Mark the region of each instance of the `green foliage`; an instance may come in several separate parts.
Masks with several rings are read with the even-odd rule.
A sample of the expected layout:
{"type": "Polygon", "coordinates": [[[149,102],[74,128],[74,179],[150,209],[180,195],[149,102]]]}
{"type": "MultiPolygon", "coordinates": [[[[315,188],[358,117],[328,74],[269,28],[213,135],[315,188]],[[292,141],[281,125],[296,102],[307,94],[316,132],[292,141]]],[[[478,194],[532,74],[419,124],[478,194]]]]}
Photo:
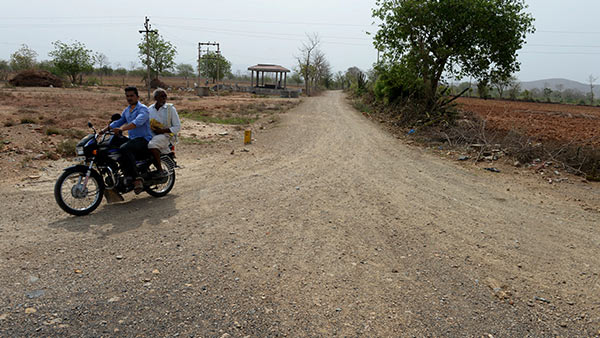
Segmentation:
{"type": "Polygon", "coordinates": [[[244,117],[246,116],[236,117],[225,117],[211,116],[207,113],[199,112],[185,112],[185,111],[180,114],[183,117],[198,121],[209,123],[231,125],[247,125],[255,122],[258,118],[244,117]]]}
{"type": "Polygon", "coordinates": [[[58,70],[56,68],[53,61],[49,60],[44,60],[39,62],[38,67],[41,70],[47,71],[55,75],[60,75],[58,70]]]}
{"type": "Polygon", "coordinates": [[[124,67],[120,67],[115,69],[114,69],[113,73],[120,76],[126,76],[128,73],[127,69],[123,68],[124,67]]]}
{"type": "Polygon", "coordinates": [[[177,75],[186,78],[190,77],[195,75],[194,67],[192,65],[188,64],[181,63],[176,66],[176,69],[177,75]]]}
{"type": "Polygon", "coordinates": [[[8,61],[4,60],[0,60],[0,80],[5,81],[7,80],[9,72],[10,72],[11,68],[8,61]]]}
{"type": "Polygon", "coordinates": [[[490,92],[488,84],[484,81],[482,80],[477,83],[477,88],[478,94],[480,98],[486,99],[490,98],[490,92]]]}
{"type": "Polygon", "coordinates": [[[374,88],[374,93],[377,99],[387,104],[397,103],[401,101],[412,100],[418,101],[422,99],[424,88],[424,81],[414,72],[414,68],[403,61],[398,63],[389,63],[378,65],[377,70],[379,75],[374,88]]]}
{"type": "Polygon", "coordinates": [[[221,80],[227,75],[231,73],[231,64],[224,56],[219,53],[209,53],[203,55],[198,65],[199,74],[204,77],[212,79],[213,83],[217,80],[221,80]]]}
{"type": "Polygon", "coordinates": [[[189,80],[189,78],[194,76],[195,74],[193,66],[189,64],[185,64],[181,63],[176,66],[177,75],[183,77],[187,82],[187,87],[190,87],[189,80]]]}
{"type": "Polygon", "coordinates": [[[81,74],[93,71],[93,66],[95,61],[91,50],[87,49],[83,43],[76,41],[69,45],[60,41],[55,41],[53,44],[55,49],[48,54],[53,58],[53,62],[57,71],[62,74],[68,75],[70,78],[72,83],[76,83],[79,76],[79,83],[81,83],[81,74]]]}
{"type": "Polygon", "coordinates": [[[138,44],[139,51],[138,53],[141,61],[144,66],[148,66],[148,62],[147,53],[149,53],[149,65],[151,74],[151,78],[158,78],[158,76],[163,74],[163,72],[172,69],[175,65],[175,56],[177,53],[176,47],[171,44],[171,42],[164,40],[157,31],[155,34],[149,34],[147,43],[145,35],[142,37],[142,41],[138,44]]]}
{"type": "Polygon", "coordinates": [[[304,83],[302,76],[299,72],[293,72],[291,76],[288,79],[289,83],[295,84],[296,85],[300,85],[304,83]]]}
{"type": "Polygon", "coordinates": [[[78,140],[74,139],[66,139],[57,145],[57,152],[61,155],[67,157],[71,157],[75,156],[75,148],[78,142],[78,140]]]}
{"type": "Polygon", "coordinates": [[[383,60],[394,63],[402,60],[406,68],[410,67],[410,73],[423,82],[425,99],[425,110],[436,106],[438,86],[444,73],[457,78],[468,76],[489,81],[499,78],[506,78],[519,69],[519,64],[516,53],[525,43],[526,34],[534,32],[532,15],[524,12],[527,6],[523,0],[377,0],[373,16],[381,21],[373,42],[377,49],[383,52],[383,60]]]}
{"type": "Polygon", "coordinates": [[[22,44],[21,48],[16,51],[11,55],[10,60],[10,66],[12,70],[16,72],[24,70],[33,69],[36,65],[36,61],[37,53],[33,50],[29,48],[26,44],[22,44]]]}

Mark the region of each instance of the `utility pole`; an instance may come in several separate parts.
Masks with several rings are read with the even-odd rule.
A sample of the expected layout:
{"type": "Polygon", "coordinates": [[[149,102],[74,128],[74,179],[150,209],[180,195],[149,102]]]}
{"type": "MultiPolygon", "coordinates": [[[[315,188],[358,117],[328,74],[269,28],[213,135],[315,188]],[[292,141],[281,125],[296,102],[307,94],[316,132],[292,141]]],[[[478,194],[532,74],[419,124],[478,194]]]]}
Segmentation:
{"type": "Polygon", "coordinates": [[[219,94],[219,84],[220,64],[220,60],[219,56],[221,52],[220,51],[220,44],[216,42],[209,42],[203,43],[201,41],[198,45],[199,54],[198,59],[198,67],[200,70],[200,63],[202,60],[202,46],[207,46],[206,53],[207,55],[210,54],[210,46],[216,46],[217,50],[216,52],[217,56],[218,57],[212,58],[207,58],[207,60],[212,59],[216,60],[217,68],[217,97],[219,94]]]}
{"type": "Polygon", "coordinates": [[[145,17],[145,22],[144,24],[145,30],[140,30],[139,33],[145,33],[147,60],[147,84],[148,102],[150,102],[151,98],[150,89],[151,85],[150,84],[151,80],[150,79],[150,55],[149,34],[151,33],[155,34],[158,32],[155,30],[151,30],[151,25],[150,25],[148,17],[145,17]]]}

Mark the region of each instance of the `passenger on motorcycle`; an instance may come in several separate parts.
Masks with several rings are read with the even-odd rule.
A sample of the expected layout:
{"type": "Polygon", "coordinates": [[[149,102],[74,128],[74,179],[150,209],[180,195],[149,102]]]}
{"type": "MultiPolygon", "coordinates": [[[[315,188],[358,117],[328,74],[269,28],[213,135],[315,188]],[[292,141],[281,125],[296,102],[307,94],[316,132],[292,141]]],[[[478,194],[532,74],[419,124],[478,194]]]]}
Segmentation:
{"type": "Polygon", "coordinates": [[[149,107],[150,121],[150,125],[153,136],[152,140],[148,143],[148,147],[154,158],[156,166],[161,177],[168,176],[168,172],[163,170],[160,158],[161,153],[167,155],[170,151],[170,145],[175,143],[177,135],[181,128],[180,120],[177,112],[173,104],[166,103],[167,97],[167,93],[163,88],[159,88],[154,91],[153,95],[156,103],[149,107]]]}
{"type": "Polygon", "coordinates": [[[134,191],[137,195],[143,191],[143,180],[139,175],[136,168],[136,157],[140,157],[147,153],[148,142],[153,138],[150,129],[148,108],[143,104],[139,102],[139,95],[136,87],[127,87],[125,90],[126,98],[129,105],[122,113],[120,119],[112,122],[109,126],[102,130],[102,133],[112,129],[113,132],[118,133],[124,131],[128,131],[129,140],[120,147],[122,155],[122,164],[125,175],[131,178],[135,178],[134,185],[134,191]]]}

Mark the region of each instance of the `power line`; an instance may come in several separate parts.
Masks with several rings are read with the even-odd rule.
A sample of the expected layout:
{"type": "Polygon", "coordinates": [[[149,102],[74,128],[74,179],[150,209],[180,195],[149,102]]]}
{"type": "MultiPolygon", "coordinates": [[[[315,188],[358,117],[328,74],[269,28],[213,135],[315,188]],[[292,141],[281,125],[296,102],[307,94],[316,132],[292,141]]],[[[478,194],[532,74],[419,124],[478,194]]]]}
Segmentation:
{"type": "MultiPolygon", "coordinates": [[[[220,34],[240,36],[247,37],[264,39],[264,38],[280,40],[300,42],[304,40],[299,38],[282,37],[278,36],[277,37],[277,33],[259,33],[249,34],[245,31],[223,30],[218,30],[205,27],[180,26],[164,24],[161,24],[162,27],[174,27],[187,30],[194,31],[198,31],[216,33],[220,34]]],[[[325,40],[321,42],[324,44],[346,45],[351,46],[365,46],[365,44],[352,43],[332,41],[328,40],[325,40]]]]}
{"type": "Polygon", "coordinates": [[[335,23],[313,22],[304,22],[282,21],[251,20],[249,19],[230,19],[210,18],[188,17],[156,17],[159,18],[182,20],[207,21],[227,22],[250,23],[279,24],[277,25],[299,25],[322,26],[334,26],[357,27],[372,27],[369,25],[354,24],[344,23],[335,23]]]}
{"type": "MultiPolygon", "coordinates": [[[[166,27],[178,28],[185,29],[198,29],[215,31],[220,32],[236,33],[249,34],[254,34],[272,36],[281,36],[298,37],[305,38],[304,34],[279,33],[267,32],[263,32],[249,31],[245,30],[243,31],[239,30],[221,29],[217,29],[209,27],[189,26],[178,25],[166,24],[161,24],[161,26],[166,27]]],[[[367,41],[371,41],[373,40],[368,38],[362,37],[353,37],[331,36],[320,36],[327,39],[355,40],[367,41]]]]}
{"type": "Polygon", "coordinates": [[[558,52],[538,51],[521,51],[518,53],[527,54],[533,54],[552,55],[600,55],[600,52],[558,52]]]}

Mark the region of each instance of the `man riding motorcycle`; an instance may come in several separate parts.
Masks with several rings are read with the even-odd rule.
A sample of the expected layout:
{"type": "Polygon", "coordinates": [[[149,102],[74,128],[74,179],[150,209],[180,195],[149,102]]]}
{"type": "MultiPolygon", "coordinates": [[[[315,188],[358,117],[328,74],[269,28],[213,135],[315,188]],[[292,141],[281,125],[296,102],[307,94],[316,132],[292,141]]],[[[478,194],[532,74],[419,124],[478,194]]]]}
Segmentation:
{"type": "Polygon", "coordinates": [[[145,105],[139,102],[139,95],[136,87],[132,86],[125,88],[125,92],[128,105],[123,111],[120,119],[114,121],[101,131],[101,134],[111,129],[116,133],[124,131],[128,131],[129,140],[119,147],[122,155],[122,165],[125,175],[131,179],[135,179],[134,184],[134,191],[137,195],[142,192],[144,188],[142,179],[136,169],[136,157],[140,157],[148,153],[148,143],[152,138],[149,120],[149,110],[145,105]]]}

